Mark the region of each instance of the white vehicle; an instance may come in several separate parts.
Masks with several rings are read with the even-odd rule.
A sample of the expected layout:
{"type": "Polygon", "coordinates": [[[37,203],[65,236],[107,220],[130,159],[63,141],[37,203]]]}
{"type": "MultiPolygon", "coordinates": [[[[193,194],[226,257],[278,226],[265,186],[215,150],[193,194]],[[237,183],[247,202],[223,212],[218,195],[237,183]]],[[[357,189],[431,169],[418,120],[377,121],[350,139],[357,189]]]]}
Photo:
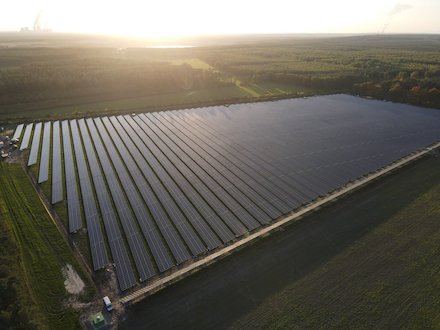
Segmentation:
{"type": "Polygon", "coordinates": [[[109,312],[113,310],[113,307],[111,302],[108,296],[104,296],[106,297],[103,297],[104,304],[106,308],[109,312]]]}

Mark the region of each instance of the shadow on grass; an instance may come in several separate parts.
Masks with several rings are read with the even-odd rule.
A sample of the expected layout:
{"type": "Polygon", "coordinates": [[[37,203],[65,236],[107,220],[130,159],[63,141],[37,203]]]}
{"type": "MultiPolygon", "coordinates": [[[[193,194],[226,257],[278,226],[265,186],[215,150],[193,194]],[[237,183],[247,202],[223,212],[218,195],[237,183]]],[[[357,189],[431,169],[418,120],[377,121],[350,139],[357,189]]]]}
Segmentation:
{"type": "Polygon", "coordinates": [[[384,223],[403,208],[440,181],[440,171],[434,170],[440,166],[440,158],[426,157],[375,183],[333,204],[328,206],[279,232],[275,233],[187,278],[136,305],[129,308],[126,321],[120,327],[129,329],[158,328],[225,328],[234,321],[257,307],[263,300],[305,276],[322,265],[348,247],[380,224],[384,223]]]}

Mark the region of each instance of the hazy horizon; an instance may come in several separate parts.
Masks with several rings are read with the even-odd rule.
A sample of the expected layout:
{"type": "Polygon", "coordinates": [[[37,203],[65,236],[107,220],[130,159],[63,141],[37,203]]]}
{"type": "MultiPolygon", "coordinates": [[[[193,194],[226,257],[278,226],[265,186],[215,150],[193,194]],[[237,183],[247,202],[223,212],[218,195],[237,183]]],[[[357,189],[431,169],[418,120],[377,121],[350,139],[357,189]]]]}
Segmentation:
{"type": "Polygon", "coordinates": [[[24,28],[42,30],[48,29],[57,32],[64,32],[157,38],[168,37],[182,37],[198,35],[271,34],[317,34],[326,33],[337,34],[408,33],[435,34],[440,33],[440,25],[437,20],[440,9],[440,2],[433,0],[410,0],[406,1],[384,0],[372,0],[367,3],[344,0],[327,1],[319,0],[307,3],[296,1],[273,0],[269,5],[260,1],[242,1],[238,3],[228,0],[221,2],[209,2],[197,0],[190,0],[183,2],[172,0],[146,3],[130,0],[124,2],[116,1],[97,1],[89,2],[82,0],[74,2],[47,0],[36,1],[26,0],[20,0],[0,4],[0,31],[18,31],[24,28]]]}

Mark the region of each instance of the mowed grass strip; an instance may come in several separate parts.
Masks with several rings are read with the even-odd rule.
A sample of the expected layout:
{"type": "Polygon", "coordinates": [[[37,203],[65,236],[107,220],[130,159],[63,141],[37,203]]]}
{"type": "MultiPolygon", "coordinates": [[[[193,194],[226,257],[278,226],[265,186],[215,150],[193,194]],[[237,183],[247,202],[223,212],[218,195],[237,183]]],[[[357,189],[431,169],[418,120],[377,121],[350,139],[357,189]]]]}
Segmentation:
{"type": "Polygon", "coordinates": [[[367,198],[363,196],[359,200],[359,206],[332,215],[338,217],[352,217],[355,222],[360,219],[366,222],[378,220],[391,211],[390,217],[311,273],[292,283],[263,301],[260,306],[233,324],[235,328],[365,328],[440,328],[440,158],[434,158],[419,164],[411,172],[403,173],[401,182],[394,183],[394,187],[385,187],[367,198]],[[427,188],[411,202],[407,198],[422,187],[427,188]]]}
{"type": "Polygon", "coordinates": [[[33,304],[40,311],[30,316],[38,318],[39,328],[56,329],[70,329],[79,328],[78,317],[78,312],[68,307],[67,302],[69,296],[64,287],[64,279],[61,269],[68,263],[72,265],[86,284],[88,291],[83,297],[91,294],[90,286],[82,272],[68,245],[57,230],[40,201],[25,172],[19,165],[13,164],[0,163],[0,182],[1,186],[0,193],[1,218],[10,229],[19,251],[20,256],[19,263],[20,274],[15,275],[20,281],[26,285],[28,292],[22,294],[28,294],[33,304]]]}

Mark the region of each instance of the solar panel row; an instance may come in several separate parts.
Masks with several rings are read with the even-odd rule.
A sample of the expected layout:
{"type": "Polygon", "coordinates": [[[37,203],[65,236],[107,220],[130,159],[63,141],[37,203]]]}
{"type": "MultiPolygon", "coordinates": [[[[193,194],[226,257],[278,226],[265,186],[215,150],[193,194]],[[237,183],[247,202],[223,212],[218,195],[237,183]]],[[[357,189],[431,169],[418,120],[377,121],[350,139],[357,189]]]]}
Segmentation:
{"type": "MultiPolygon", "coordinates": [[[[170,224],[169,219],[163,221],[161,217],[157,217],[157,229],[155,223],[146,206],[149,206],[150,210],[156,210],[159,204],[147,182],[134,161],[133,157],[138,159],[142,157],[136,148],[129,148],[135,152],[132,157],[123,141],[130,145],[128,135],[113,116],[114,128],[108,118],[103,118],[103,122],[107,129],[116,147],[124,161],[127,168],[130,173],[137,188],[142,196],[143,200],[140,199],[138,194],[133,192],[129,194],[132,206],[140,225],[151,252],[154,257],[157,266],[160,272],[164,272],[174,266],[174,262],[168,253],[168,249],[161,237],[160,231],[162,228],[164,237],[170,238],[172,236],[167,234],[170,224]]],[[[133,191],[132,184],[129,184],[128,190],[133,191]]],[[[169,240],[168,243],[173,243],[173,240],[169,240]]],[[[155,215],[160,212],[154,212],[155,215]]]]}
{"type": "MultiPolygon", "coordinates": [[[[264,198],[281,212],[286,213],[290,211],[295,205],[295,201],[285,202],[280,198],[282,196],[277,189],[272,190],[272,186],[265,178],[260,175],[255,175],[252,171],[248,169],[245,163],[241,163],[233,157],[227,157],[223,155],[215,149],[215,146],[205,141],[206,139],[195,134],[195,129],[191,130],[186,127],[189,127],[176,116],[170,116],[166,113],[157,114],[157,117],[167,121],[176,129],[185,134],[185,139],[189,145],[192,143],[199,148],[203,148],[204,153],[208,153],[211,158],[216,160],[212,162],[220,167],[219,171],[225,171],[220,168],[225,168],[232,172],[235,177],[239,178],[249,186],[255,190],[255,192],[264,198]]],[[[255,194],[247,189],[250,196],[254,196],[255,194]]],[[[259,205],[264,205],[267,203],[260,200],[259,205]]],[[[276,216],[276,214],[271,214],[271,216],[276,216]]]]}
{"type": "Polygon", "coordinates": [[[293,180],[281,169],[276,168],[267,161],[272,158],[260,157],[258,150],[254,153],[250,152],[244,143],[239,146],[225,135],[218,132],[212,126],[203,126],[204,122],[188,116],[183,116],[186,120],[185,123],[201,136],[211,142],[211,146],[216,146],[224,155],[228,155],[235,158],[243,166],[248,166],[249,170],[267,182],[273,192],[285,200],[288,199],[288,192],[298,200],[303,202],[312,200],[318,196],[325,194],[325,188],[321,188],[321,184],[305,183],[301,186],[302,180],[297,176],[297,181],[293,180]],[[317,191],[309,187],[319,187],[317,191]],[[220,133],[215,134],[211,132],[220,133]]]}
{"type": "MultiPolygon", "coordinates": [[[[217,211],[219,215],[237,236],[243,235],[246,231],[246,229],[242,223],[217,199],[213,193],[204,186],[203,182],[189,172],[187,170],[180,162],[177,158],[169,159],[163,154],[163,149],[156,146],[146,133],[138,126],[136,122],[129,117],[126,116],[124,119],[128,121],[134,130],[126,130],[128,131],[135,131],[148,148],[149,149],[144,148],[141,151],[146,159],[153,161],[157,158],[160,162],[153,163],[156,171],[160,174],[165,182],[172,182],[168,179],[167,172],[174,178],[179,179],[183,177],[189,182],[191,182],[191,186],[217,211]]],[[[190,189],[190,185],[187,185],[184,181],[180,180],[182,188],[190,189]]],[[[122,118],[118,117],[121,121],[122,118]]]]}
{"type": "Polygon", "coordinates": [[[32,133],[33,123],[27,125],[24,133],[22,141],[20,145],[20,150],[23,150],[28,148],[31,134],[32,133]]]}
{"type": "Polygon", "coordinates": [[[70,123],[73,145],[75,154],[76,164],[80,186],[82,199],[82,205],[85,216],[93,265],[94,271],[105,267],[108,262],[108,258],[104,239],[100,223],[100,216],[97,209],[95,195],[92,186],[89,174],[89,170],[86,161],[83,149],[82,141],[79,133],[77,121],[73,119],[70,123]]]}
{"type": "MultiPolygon", "coordinates": [[[[184,240],[186,244],[189,248],[191,252],[194,256],[200,255],[206,251],[206,248],[191,226],[188,222],[184,215],[177,205],[176,202],[162,184],[155,185],[151,185],[156,189],[156,193],[158,198],[164,207],[168,214],[175,227],[184,240]]],[[[159,163],[155,163],[154,170],[158,170],[162,167],[159,163]]],[[[125,119],[131,120],[130,116],[125,119]]],[[[149,177],[154,180],[155,176],[149,177]]],[[[162,177],[161,180],[165,179],[165,177],[162,177]]]]}
{"type": "MultiPolygon", "coordinates": [[[[97,198],[108,240],[121,290],[125,290],[135,285],[136,280],[125,245],[124,240],[119,227],[117,215],[114,210],[110,196],[108,192],[108,188],[102,175],[103,174],[100,167],[91,138],[84,119],[80,119],[78,122],[90,170],[96,193],[97,198]]],[[[98,143],[97,137],[94,130],[90,130],[96,143],[98,143]]],[[[102,152],[99,144],[95,145],[99,153],[102,152]]]]}
{"type": "MultiPolygon", "coordinates": [[[[78,231],[82,226],[81,211],[79,199],[78,194],[78,185],[72,150],[70,131],[69,124],[67,120],[61,121],[62,130],[63,150],[65,173],[65,179],[67,198],[67,206],[69,226],[69,231],[72,233],[78,231]]],[[[76,141],[77,144],[81,141],[76,141]]]]}
{"type": "Polygon", "coordinates": [[[37,123],[35,126],[32,142],[30,153],[27,166],[28,165],[29,166],[33,165],[37,163],[39,149],[41,137],[41,131],[42,123],[37,123]]]}
{"type": "Polygon", "coordinates": [[[148,254],[141,234],[138,229],[130,207],[126,201],[122,187],[123,187],[132,207],[136,208],[135,199],[137,194],[130,177],[119,155],[113,145],[99,117],[95,122],[96,127],[102,139],[102,144],[91,119],[86,120],[89,128],[109,189],[123,228],[129,244],[141,281],[145,280],[157,274],[148,254]],[[115,170],[111,166],[111,157],[115,170]],[[107,150],[109,157],[105,152],[104,145],[107,150]],[[121,183],[118,182],[118,176],[121,183]],[[115,175],[116,170],[117,176],[115,175]]]}
{"type": "Polygon", "coordinates": [[[53,140],[52,153],[52,204],[57,203],[63,200],[63,186],[62,169],[61,158],[60,129],[60,125],[59,121],[53,122],[52,142],[53,140]]]}
{"type": "Polygon", "coordinates": [[[219,159],[222,164],[229,164],[228,168],[233,169],[234,173],[238,172],[240,177],[247,178],[251,181],[254,180],[261,184],[266,190],[260,194],[267,196],[268,200],[280,199],[285,205],[278,203],[276,205],[282,212],[286,213],[299,204],[303,203],[311,197],[305,197],[299,194],[295,194],[291,197],[292,191],[292,187],[286,187],[283,178],[279,179],[272,174],[258,172],[258,161],[255,167],[249,165],[249,160],[242,159],[241,151],[228,150],[225,145],[219,142],[219,136],[210,135],[208,130],[205,134],[194,124],[190,121],[185,121],[179,118],[180,116],[166,116],[173,119],[175,123],[179,123],[181,128],[186,129],[187,133],[191,133],[193,138],[200,143],[206,146],[213,156],[219,159]],[[284,186],[284,189],[280,188],[284,186]]]}
{"type": "MultiPolygon", "coordinates": [[[[277,165],[279,166],[274,166],[274,162],[268,163],[267,159],[272,159],[269,155],[267,157],[261,157],[261,151],[249,152],[245,144],[238,146],[230,139],[225,135],[221,135],[220,139],[224,139],[225,143],[229,148],[228,150],[241,159],[251,165],[265,177],[272,181],[277,183],[278,186],[286,191],[290,191],[300,199],[302,199],[300,191],[306,196],[306,200],[310,201],[319,196],[321,196],[334,189],[330,184],[327,176],[321,177],[315,174],[317,176],[309,176],[305,179],[302,174],[298,174],[298,168],[304,171],[309,168],[299,163],[293,172],[284,166],[285,162],[281,160],[277,165]]],[[[205,126],[203,130],[205,134],[210,134],[209,131],[217,131],[211,126],[205,126]]],[[[211,133],[212,139],[214,139],[214,137],[211,133]]]]}
{"type": "Polygon", "coordinates": [[[42,183],[48,180],[49,172],[49,166],[50,148],[51,126],[51,122],[46,122],[44,125],[42,145],[39,167],[39,172],[38,183],[42,183]]]}
{"type": "Polygon", "coordinates": [[[16,129],[12,138],[12,140],[18,140],[21,136],[24,126],[24,124],[19,124],[16,128],[16,129]]]}
{"type": "Polygon", "coordinates": [[[184,134],[185,131],[179,131],[178,125],[172,125],[162,118],[161,121],[159,116],[155,116],[156,121],[152,120],[167,134],[172,137],[174,135],[177,137],[172,139],[183,149],[188,150],[187,154],[194,160],[198,162],[200,166],[224,186],[231,186],[233,198],[238,196],[238,200],[247,205],[254,205],[254,207],[260,207],[270,217],[263,216],[263,224],[268,219],[274,219],[291,210],[285,205],[287,209],[283,212],[279,211],[276,207],[257,194],[255,190],[250,187],[241,177],[242,172],[237,175],[232,172],[233,168],[226,167],[227,163],[223,164],[213,157],[204,149],[199,146],[195,141],[184,134]]]}
{"type": "Polygon", "coordinates": [[[205,243],[210,250],[214,249],[220,246],[222,243],[213,231],[201,216],[194,206],[191,204],[187,198],[183,198],[184,196],[182,192],[174,182],[173,180],[167,179],[167,187],[170,193],[183,212],[189,220],[199,234],[203,239],[205,243]]]}
{"type": "MultiPolygon", "coordinates": [[[[122,138],[130,136],[140,152],[135,148],[129,149],[134,153],[137,163],[150,182],[154,183],[153,187],[158,187],[162,185],[159,179],[155,180],[155,176],[151,175],[151,171],[144,171],[150,168],[146,161],[147,159],[153,168],[155,168],[159,177],[173,187],[173,191],[177,189],[174,185],[174,180],[177,185],[204,216],[207,221],[215,228],[216,232],[222,239],[225,243],[233,239],[234,236],[227,226],[221,222],[215,212],[211,210],[207,203],[203,199],[199,193],[189,184],[183,175],[178,172],[170,161],[162,156],[161,152],[140,129],[136,128],[134,121],[131,122],[136,131],[128,124],[123,117],[119,117],[120,122],[124,127],[127,133],[120,132],[122,138]],[[155,157],[159,157],[162,161],[160,164],[155,157]],[[173,178],[167,173],[173,173],[173,178]],[[151,151],[147,148],[149,144],[151,151]],[[140,135],[136,135],[136,132],[140,135]]],[[[236,235],[242,235],[245,231],[244,226],[236,226],[236,235]]],[[[230,224],[237,224],[232,219],[230,224]]],[[[182,199],[184,196],[180,195],[178,199],[182,199]]],[[[115,123],[115,126],[118,130],[118,126],[115,123]]]]}
{"type": "Polygon", "coordinates": [[[190,180],[197,176],[206,186],[196,188],[201,189],[202,193],[209,189],[212,192],[228,207],[231,212],[235,214],[240,221],[250,230],[256,229],[259,225],[258,221],[254,218],[244,209],[216,182],[208,175],[191,159],[179,149],[175,147],[172,141],[157,128],[146,125],[147,120],[145,116],[141,115],[135,118],[135,120],[146,133],[151,136],[156,136],[153,142],[157,143],[158,147],[165,152],[166,156],[175,164],[179,164],[178,169],[190,180]]]}

